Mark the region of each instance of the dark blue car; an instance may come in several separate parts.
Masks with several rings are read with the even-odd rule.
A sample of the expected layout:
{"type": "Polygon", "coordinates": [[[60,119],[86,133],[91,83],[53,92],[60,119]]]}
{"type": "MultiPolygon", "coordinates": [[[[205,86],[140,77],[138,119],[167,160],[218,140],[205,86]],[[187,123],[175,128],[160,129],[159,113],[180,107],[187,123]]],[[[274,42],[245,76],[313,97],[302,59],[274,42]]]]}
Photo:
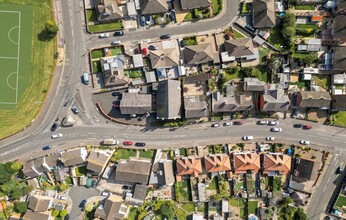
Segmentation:
{"type": "Polygon", "coordinates": [[[48,145],[46,146],[45,146],[41,149],[45,150],[48,150],[52,148],[52,146],[48,145]]]}

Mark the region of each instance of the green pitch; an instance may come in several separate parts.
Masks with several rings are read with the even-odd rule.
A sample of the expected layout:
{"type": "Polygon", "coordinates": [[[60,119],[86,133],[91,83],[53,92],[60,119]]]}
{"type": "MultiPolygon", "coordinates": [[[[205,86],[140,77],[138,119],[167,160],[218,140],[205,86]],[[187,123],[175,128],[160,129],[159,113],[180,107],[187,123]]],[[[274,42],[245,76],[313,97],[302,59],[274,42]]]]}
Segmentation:
{"type": "Polygon", "coordinates": [[[0,4],[0,71],[0,109],[14,109],[19,102],[21,97],[30,83],[31,69],[32,31],[32,7],[25,5],[14,5],[0,4]]]}

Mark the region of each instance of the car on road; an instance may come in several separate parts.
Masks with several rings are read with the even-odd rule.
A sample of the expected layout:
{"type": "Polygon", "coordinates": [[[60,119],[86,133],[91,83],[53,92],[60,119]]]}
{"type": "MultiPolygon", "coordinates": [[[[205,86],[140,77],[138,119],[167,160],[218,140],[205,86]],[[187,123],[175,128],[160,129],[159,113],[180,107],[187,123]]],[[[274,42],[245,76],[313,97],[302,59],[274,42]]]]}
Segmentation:
{"type": "Polygon", "coordinates": [[[151,45],[147,48],[150,50],[158,50],[159,48],[157,46],[151,45]]]}
{"type": "Polygon", "coordinates": [[[302,128],[303,126],[303,124],[294,124],[293,127],[296,128],[302,128]]]}
{"type": "Polygon", "coordinates": [[[280,123],[277,121],[268,121],[267,125],[278,125],[280,123]]]}
{"type": "Polygon", "coordinates": [[[261,125],[267,125],[268,123],[268,121],[265,121],[261,120],[256,122],[258,123],[256,124],[261,125]]]}
{"type": "Polygon", "coordinates": [[[121,96],[123,94],[120,92],[112,92],[112,96],[121,96]]]}
{"type": "Polygon", "coordinates": [[[53,139],[60,138],[63,136],[62,133],[57,133],[59,134],[54,134],[50,137],[53,139]]]}
{"type": "Polygon", "coordinates": [[[111,44],[112,45],[120,45],[121,43],[121,41],[117,40],[116,41],[112,41],[111,44]]]}
{"type": "Polygon", "coordinates": [[[234,120],[233,125],[244,125],[245,123],[245,121],[235,121],[234,120]]]}
{"type": "Polygon", "coordinates": [[[50,130],[52,131],[50,132],[54,132],[58,127],[58,124],[57,123],[53,123],[53,125],[52,125],[50,130]]]}
{"type": "Polygon", "coordinates": [[[109,36],[109,34],[107,33],[103,33],[99,35],[99,38],[108,38],[109,36]]]}
{"type": "Polygon", "coordinates": [[[310,143],[310,141],[304,140],[300,140],[300,142],[298,143],[305,145],[309,145],[310,143]]]}
{"type": "Polygon", "coordinates": [[[304,125],[303,128],[303,129],[308,130],[312,129],[312,126],[308,125],[304,125]]]}
{"type": "Polygon", "coordinates": [[[78,114],[80,112],[78,108],[76,106],[72,106],[71,109],[73,112],[73,113],[78,114]]]}
{"type": "Polygon", "coordinates": [[[275,128],[271,128],[270,131],[273,132],[281,132],[282,130],[282,128],[281,128],[273,127],[275,128]]]}
{"type": "Polygon", "coordinates": [[[241,139],[246,140],[253,140],[255,138],[252,136],[243,136],[243,138],[241,139]]]}
{"type": "Polygon", "coordinates": [[[48,145],[46,146],[45,146],[41,149],[44,150],[48,150],[52,148],[52,146],[48,145]]]}
{"type": "Polygon", "coordinates": [[[133,145],[133,142],[129,141],[125,141],[124,140],[123,145],[129,146],[133,145]]]}
{"type": "Polygon", "coordinates": [[[336,170],[336,174],[341,174],[343,172],[343,168],[342,167],[338,167],[336,170]]]}
{"type": "Polygon", "coordinates": [[[116,36],[123,36],[124,34],[124,32],[122,31],[116,31],[116,33],[115,31],[113,35],[116,36]]]}
{"type": "Polygon", "coordinates": [[[135,146],[140,147],[144,147],[146,144],[142,142],[137,142],[136,141],[135,146]]]}
{"type": "Polygon", "coordinates": [[[226,126],[230,126],[234,123],[230,122],[226,122],[222,125],[226,126]]]}
{"type": "Polygon", "coordinates": [[[266,140],[269,141],[274,141],[276,139],[274,138],[275,137],[270,136],[266,137],[266,140]]]}
{"type": "Polygon", "coordinates": [[[211,127],[220,127],[220,124],[219,123],[215,123],[214,125],[213,123],[211,127]]]}
{"type": "Polygon", "coordinates": [[[169,34],[163,34],[165,35],[161,35],[160,38],[161,39],[168,39],[172,36],[169,34]]]}

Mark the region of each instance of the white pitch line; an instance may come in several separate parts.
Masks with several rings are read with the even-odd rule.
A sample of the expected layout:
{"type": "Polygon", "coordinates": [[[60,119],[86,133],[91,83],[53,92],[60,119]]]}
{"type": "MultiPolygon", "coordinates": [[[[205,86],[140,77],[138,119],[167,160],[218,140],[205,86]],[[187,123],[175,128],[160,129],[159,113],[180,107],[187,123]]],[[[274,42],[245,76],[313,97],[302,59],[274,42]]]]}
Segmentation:
{"type": "Polygon", "coordinates": [[[0,57],[0,59],[18,59],[18,57],[0,57]]]}
{"type": "Polygon", "coordinates": [[[19,68],[20,58],[19,60],[20,56],[20,40],[21,24],[21,12],[19,12],[19,23],[18,28],[19,26],[18,37],[18,51],[17,58],[18,56],[17,63],[17,76],[16,91],[16,104],[18,100],[18,86],[19,82],[18,84],[19,74],[19,68]]]}

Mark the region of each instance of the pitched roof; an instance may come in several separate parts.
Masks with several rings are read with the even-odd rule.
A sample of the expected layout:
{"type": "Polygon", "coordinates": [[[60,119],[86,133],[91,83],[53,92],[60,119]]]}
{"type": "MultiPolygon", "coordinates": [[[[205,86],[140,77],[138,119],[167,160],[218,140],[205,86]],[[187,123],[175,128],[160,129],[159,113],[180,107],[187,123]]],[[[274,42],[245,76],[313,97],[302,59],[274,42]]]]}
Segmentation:
{"type": "Polygon", "coordinates": [[[208,172],[217,172],[231,170],[231,168],[230,159],[228,155],[217,154],[215,155],[209,155],[204,157],[204,160],[207,173],[208,172]]]}
{"type": "Polygon", "coordinates": [[[291,157],[280,153],[266,153],[268,154],[264,154],[263,172],[264,174],[268,174],[270,175],[274,172],[278,172],[281,174],[286,174],[290,171],[291,167],[291,157]]]}
{"type": "Polygon", "coordinates": [[[258,91],[260,92],[264,90],[265,82],[261,81],[256,78],[244,78],[244,90],[247,91],[258,91]]]}
{"type": "Polygon", "coordinates": [[[320,166],[320,161],[303,158],[296,158],[294,161],[294,169],[292,177],[292,181],[293,180],[297,182],[304,182],[310,180],[311,180],[315,181],[318,175],[318,171],[320,166]]]}
{"type": "Polygon", "coordinates": [[[129,82],[129,78],[125,75],[124,71],[125,59],[124,55],[117,55],[115,56],[105,57],[101,57],[100,60],[101,67],[103,74],[104,83],[106,87],[115,86],[121,86],[125,85],[129,82]]]}
{"type": "Polygon", "coordinates": [[[202,173],[202,167],[201,158],[188,157],[184,157],[176,160],[177,175],[179,176],[186,175],[192,175],[196,177],[198,176],[198,174],[202,173]]]}
{"type": "Polygon", "coordinates": [[[120,19],[123,17],[123,13],[119,8],[117,4],[116,0],[96,0],[95,4],[97,5],[98,15],[98,20],[102,22],[103,21],[111,21],[113,20],[120,19]]]}
{"type": "Polygon", "coordinates": [[[224,46],[225,52],[226,50],[229,54],[229,56],[233,56],[236,58],[244,58],[248,56],[252,56],[256,54],[255,53],[253,42],[251,38],[242,38],[240,39],[236,39],[225,41],[224,46]]]}
{"type": "Polygon", "coordinates": [[[139,0],[141,12],[143,14],[159,14],[164,13],[168,11],[168,5],[166,0],[139,0]]]}
{"type": "Polygon", "coordinates": [[[173,171],[173,161],[171,160],[166,160],[162,161],[159,161],[158,165],[159,165],[158,179],[158,183],[161,185],[172,185],[175,181],[173,171]]]}
{"type": "Polygon", "coordinates": [[[253,99],[251,94],[245,94],[232,96],[228,96],[226,97],[222,96],[220,92],[216,92],[212,94],[212,111],[215,112],[221,112],[240,111],[249,110],[253,108],[253,99]]]}
{"type": "Polygon", "coordinates": [[[167,80],[159,82],[157,89],[157,117],[160,119],[171,119],[180,118],[181,116],[181,104],[182,106],[181,99],[181,92],[180,81],[174,80],[167,80]]]}
{"type": "Polygon", "coordinates": [[[180,0],[182,10],[186,10],[198,8],[202,8],[209,7],[211,4],[210,0],[180,0]]]}
{"type": "Polygon", "coordinates": [[[128,207],[121,201],[123,201],[121,197],[113,195],[111,195],[105,200],[104,207],[102,208],[97,208],[94,215],[95,218],[100,218],[104,220],[122,220],[127,212],[128,207]]]}
{"type": "Polygon", "coordinates": [[[103,170],[107,164],[110,157],[110,155],[97,151],[91,151],[87,159],[87,169],[97,174],[103,173],[102,172],[103,170]]]}
{"type": "Polygon", "coordinates": [[[36,212],[30,211],[32,210],[27,210],[24,216],[23,217],[24,220],[49,220],[51,218],[49,214],[36,212]]]}
{"type": "Polygon", "coordinates": [[[52,198],[47,196],[35,195],[30,197],[28,208],[36,212],[42,212],[47,211],[50,206],[50,205],[52,198]]]}
{"type": "Polygon", "coordinates": [[[116,169],[115,178],[116,181],[124,182],[137,183],[147,184],[150,171],[151,167],[151,161],[147,160],[142,160],[131,158],[127,160],[120,160],[116,169]]]}
{"type": "Polygon", "coordinates": [[[150,51],[150,59],[152,67],[153,68],[163,68],[167,67],[178,66],[179,64],[179,59],[178,52],[177,48],[166,48],[168,49],[154,50],[150,51]]]}
{"type": "Polygon", "coordinates": [[[212,45],[209,43],[207,44],[200,44],[196,45],[186,46],[184,50],[185,58],[185,62],[190,65],[196,65],[200,64],[214,61],[213,53],[212,49],[212,45]]]}
{"type": "Polygon", "coordinates": [[[254,0],[253,3],[253,18],[254,24],[252,25],[256,28],[267,28],[274,27],[276,23],[275,13],[274,0],[254,0]]]}
{"type": "Polygon", "coordinates": [[[345,111],[346,109],[346,94],[342,95],[332,95],[332,101],[331,103],[332,109],[340,111],[345,111]]]}
{"type": "Polygon", "coordinates": [[[259,171],[260,167],[260,158],[258,154],[256,153],[250,153],[242,152],[240,153],[234,153],[233,156],[233,160],[234,172],[235,174],[246,173],[247,171],[251,171],[252,173],[256,173],[259,171]]]}
{"type": "Polygon", "coordinates": [[[144,201],[146,197],[148,188],[147,187],[146,185],[136,184],[134,191],[133,198],[141,201],[144,201]]]}
{"type": "Polygon", "coordinates": [[[263,106],[261,106],[261,111],[272,111],[283,112],[288,110],[290,102],[289,99],[288,95],[286,95],[282,89],[278,89],[273,91],[268,91],[264,94],[262,95],[263,101],[263,106]]]}
{"type": "Polygon", "coordinates": [[[345,13],[344,15],[339,14],[341,15],[337,15],[333,20],[333,38],[342,41],[339,43],[345,43],[346,39],[346,23],[345,21],[346,17],[345,13]]]}
{"type": "Polygon", "coordinates": [[[297,101],[301,101],[299,105],[299,106],[303,108],[308,107],[324,108],[328,108],[330,107],[331,99],[331,95],[327,92],[319,91],[321,92],[309,91],[299,91],[298,94],[298,98],[300,99],[299,94],[301,95],[301,100],[299,100],[297,101]]]}
{"type": "Polygon", "coordinates": [[[62,162],[63,162],[65,166],[71,166],[84,163],[85,162],[86,156],[87,153],[85,148],[78,148],[70,150],[69,150],[62,153],[62,162]]]}
{"type": "MultiPolygon", "coordinates": [[[[334,50],[333,57],[333,66],[335,70],[339,70],[344,71],[346,70],[346,58],[345,47],[334,47],[333,50],[334,50]]],[[[346,30],[346,25],[344,29],[346,30]]],[[[346,20],[346,15],[345,18],[346,20]]]]}
{"type": "Polygon", "coordinates": [[[184,96],[185,117],[185,118],[189,119],[194,118],[199,118],[208,116],[208,113],[207,104],[205,100],[205,96],[201,96],[184,96]]]}
{"type": "Polygon", "coordinates": [[[152,98],[151,94],[128,93],[127,93],[123,93],[122,98],[120,102],[120,108],[121,114],[141,114],[150,113],[152,110],[152,98]]]}

